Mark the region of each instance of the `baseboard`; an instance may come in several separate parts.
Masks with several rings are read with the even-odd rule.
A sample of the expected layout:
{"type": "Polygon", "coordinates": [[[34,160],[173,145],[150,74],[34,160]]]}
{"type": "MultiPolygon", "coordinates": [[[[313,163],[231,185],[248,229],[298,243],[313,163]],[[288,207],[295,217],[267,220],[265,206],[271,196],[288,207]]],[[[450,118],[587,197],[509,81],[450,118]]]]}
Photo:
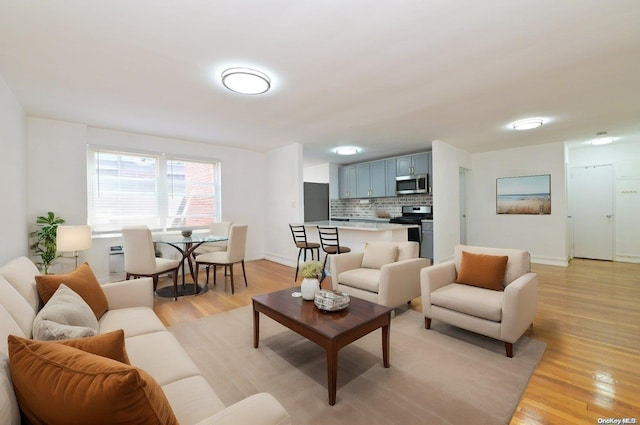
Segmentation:
{"type": "Polygon", "coordinates": [[[276,254],[267,253],[265,252],[264,258],[267,260],[275,262],[286,266],[295,268],[296,266],[295,260],[293,260],[290,258],[286,257],[276,254]]]}
{"type": "Polygon", "coordinates": [[[622,262],[635,263],[640,263],[640,256],[631,254],[619,254],[615,255],[614,261],[622,262]]]}
{"type": "Polygon", "coordinates": [[[569,259],[566,258],[562,259],[546,257],[537,257],[532,256],[531,259],[531,263],[538,264],[557,266],[564,267],[568,267],[569,263],[569,259]]]}

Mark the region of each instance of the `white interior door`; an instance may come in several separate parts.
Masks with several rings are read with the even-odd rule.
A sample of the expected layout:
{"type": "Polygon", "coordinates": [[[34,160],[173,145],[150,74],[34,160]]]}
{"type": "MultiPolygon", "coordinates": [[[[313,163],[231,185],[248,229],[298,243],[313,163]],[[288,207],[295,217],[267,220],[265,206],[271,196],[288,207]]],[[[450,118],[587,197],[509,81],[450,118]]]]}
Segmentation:
{"type": "Polygon", "coordinates": [[[573,253],[575,257],[605,260],[613,260],[614,243],[613,238],[614,225],[613,208],[613,176],[611,164],[602,166],[576,167],[571,169],[570,186],[572,205],[571,205],[574,228],[573,236],[574,240],[573,247],[573,253]]]}

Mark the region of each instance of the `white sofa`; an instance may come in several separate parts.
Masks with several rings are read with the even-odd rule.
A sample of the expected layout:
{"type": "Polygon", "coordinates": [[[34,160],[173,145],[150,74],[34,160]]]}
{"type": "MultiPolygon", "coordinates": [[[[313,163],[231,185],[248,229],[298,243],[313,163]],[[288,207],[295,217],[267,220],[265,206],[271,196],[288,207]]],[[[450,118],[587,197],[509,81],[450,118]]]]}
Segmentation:
{"type": "Polygon", "coordinates": [[[331,256],[332,289],[342,291],[354,296],[376,303],[390,307],[395,308],[420,296],[420,270],[429,264],[427,259],[418,258],[419,246],[417,242],[376,241],[367,243],[364,252],[345,253],[331,256]]]}
{"type": "Polygon", "coordinates": [[[432,319],[439,320],[473,332],[497,339],[504,342],[507,357],[513,357],[513,345],[532,324],[536,316],[537,294],[537,275],[530,270],[530,254],[525,250],[493,248],[463,245],[456,245],[454,251],[454,260],[441,263],[425,268],[421,272],[421,288],[423,311],[426,329],[430,329],[432,319]],[[463,251],[469,253],[508,257],[503,283],[504,291],[498,291],[456,283],[461,267],[463,251]]]}
{"type": "MultiPolygon", "coordinates": [[[[160,384],[180,424],[290,424],[289,415],[276,399],[265,393],[256,394],[226,408],[186,352],[153,312],[153,300],[152,281],[150,277],[101,285],[108,299],[109,309],[99,320],[100,334],[124,328],[126,348],[131,364],[146,371],[160,384]]],[[[13,390],[8,363],[7,337],[11,334],[31,339],[32,323],[41,303],[35,285],[35,276],[40,272],[27,257],[19,257],[0,268],[0,425],[18,425],[22,420],[13,390]]]]}

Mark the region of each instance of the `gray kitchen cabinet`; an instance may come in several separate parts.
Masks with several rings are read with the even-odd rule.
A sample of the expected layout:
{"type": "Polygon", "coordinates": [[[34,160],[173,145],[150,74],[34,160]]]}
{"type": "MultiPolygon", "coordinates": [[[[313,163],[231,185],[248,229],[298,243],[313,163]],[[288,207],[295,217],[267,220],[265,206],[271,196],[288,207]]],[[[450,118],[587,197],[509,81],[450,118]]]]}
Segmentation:
{"type": "Polygon", "coordinates": [[[357,164],[356,165],[356,193],[358,198],[381,197],[386,196],[386,176],[385,161],[383,160],[357,164]]]}
{"type": "Polygon", "coordinates": [[[429,159],[427,153],[408,155],[396,158],[396,176],[402,176],[411,175],[424,174],[428,173],[429,165],[429,159]]]}
{"type": "Polygon", "coordinates": [[[396,196],[396,183],[395,179],[396,175],[396,159],[385,159],[386,177],[386,196],[396,196]]]}
{"type": "Polygon", "coordinates": [[[340,167],[339,172],[339,198],[356,198],[356,165],[351,165],[347,166],[340,167]]]}

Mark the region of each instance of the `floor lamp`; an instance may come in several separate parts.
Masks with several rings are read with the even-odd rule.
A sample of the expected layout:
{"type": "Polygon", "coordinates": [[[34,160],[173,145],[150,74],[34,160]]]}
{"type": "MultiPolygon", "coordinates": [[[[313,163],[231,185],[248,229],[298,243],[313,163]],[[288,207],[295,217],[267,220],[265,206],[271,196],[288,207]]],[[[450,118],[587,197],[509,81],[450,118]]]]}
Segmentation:
{"type": "Polygon", "coordinates": [[[75,266],[78,267],[78,251],[85,250],[91,248],[92,243],[91,234],[91,227],[88,225],[61,225],[57,227],[56,234],[57,251],[62,252],[73,252],[73,256],[75,257],[75,266]]]}

